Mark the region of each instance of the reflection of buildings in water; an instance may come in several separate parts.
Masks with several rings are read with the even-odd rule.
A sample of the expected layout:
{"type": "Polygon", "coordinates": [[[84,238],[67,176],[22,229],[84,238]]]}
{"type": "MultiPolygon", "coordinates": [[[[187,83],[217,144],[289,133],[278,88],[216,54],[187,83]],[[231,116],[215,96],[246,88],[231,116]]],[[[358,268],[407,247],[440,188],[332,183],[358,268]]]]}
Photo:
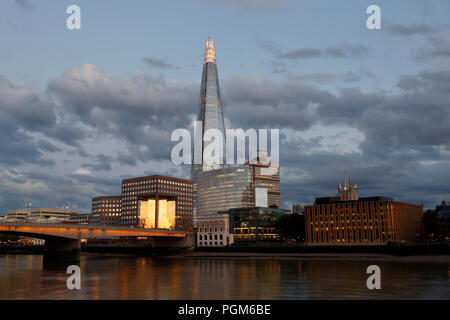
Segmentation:
{"type": "Polygon", "coordinates": [[[36,281],[36,279],[42,279],[42,273],[41,267],[42,263],[42,255],[9,255],[7,254],[0,257],[5,262],[1,264],[0,281],[1,284],[0,289],[0,299],[12,299],[22,297],[15,295],[20,293],[37,294],[30,298],[39,298],[39,294],[41,291],[42,281],[36,281]],[[23,272],[23,266],[25,266],[25,272],[23,272]]]}
{"type": "MultiPolygon", "coordinates": [[[[370,261],[319,261],[304,261],[303,266],[303,273],[309,281],[305,289],[306,299],[361,299],[371,298],[386,299],[392,297],[401,297],[401,299],[416,299],[422,297],[424,293],[423,288],[428,276],[432,278],[436,276],[436,269],[439,265],[427,263],[402,263],[382,262],[374,260],[370,261]],[[366,284],[367,279],[371,275],[366,273],[366,268],[371,265],[376,265],[380,266],[381,272],[381,290],[368,290],[366,284]]],[[[447,264],[441,264],[443,267],[447,268],[447,264]]]]}
{"type": "Polygon", "coordinates": [[[303,270],[305,276],[308,282],[304,289],[305,299],[345,299],[349,295],[355,295],[359,291],[363,290],[368,291],[366,285],[366,281],[369,276],[365,273],[366,267],[372,264],[376,264],[376,262],[367,264],[353,261],[322,261],[317,260],[313,261],[304,261],[303,270]]]}
{"type": "Polygon", "coordinates": [[[194,269],[197,273],[196,277],[198,280],[198,288],[199,294],[196,296],[200,299],[234,299],[239,295],[235,295],[233,290],[244,284],[235,284],[236,279],[235,272],[235,263],[233,260],[211,259],[199,259],[194,261],[194,269]]]}

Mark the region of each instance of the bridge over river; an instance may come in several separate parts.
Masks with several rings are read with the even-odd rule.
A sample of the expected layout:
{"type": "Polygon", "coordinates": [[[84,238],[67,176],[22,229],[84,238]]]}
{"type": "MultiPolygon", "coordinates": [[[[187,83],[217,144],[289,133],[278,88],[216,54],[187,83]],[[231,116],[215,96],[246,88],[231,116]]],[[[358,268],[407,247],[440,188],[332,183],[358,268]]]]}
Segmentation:
{"type": "Polygon", "coordinates": [[[140,228],[120,227],[101,225],[88,225],[78,224],[54,223],[14,222],[0,221],[0,233],[5,234],[10,234],[35,238],[44,239],[47,251],[76,251],[80,250],[80,244],[82,239],[115,239],[118,237],[128,237],[137,238],[145,237],[151,239],[151,246],[155,248],[160,248],[164,247],[171,248],[189,248],[195,245],[195,238],[192,232],[170,230],[164,229],[152,229],[140,228]]]}

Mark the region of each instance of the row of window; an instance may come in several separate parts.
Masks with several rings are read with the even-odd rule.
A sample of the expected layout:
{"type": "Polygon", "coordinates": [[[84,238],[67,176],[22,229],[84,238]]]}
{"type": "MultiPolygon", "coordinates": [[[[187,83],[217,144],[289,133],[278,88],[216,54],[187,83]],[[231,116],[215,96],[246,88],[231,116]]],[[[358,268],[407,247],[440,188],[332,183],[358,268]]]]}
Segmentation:
{"type": "MultiPolygon", "coordinates": [[[[218,232],[218,229],[221,233],[223,231],[223,227],[221,226],[220,225],[219,229],[216,227],[209,226],[209,230],[208,227],[201,227],[201,225],[198,229],[198,232],[218,232]]],[[[227,231],[228,233],[228,228],[227,231]]]]}
{"type": "MultiPolygon", "coordinates": [[[[214,235],[214,240],[223,240],[223,235],[221,234],[220,233],[219,238],[217,234],[214,235]]],[[[208,240],[208,235],[203,235],[205,236],[199,235],[199,240],[208,240]]],[[[211,233],[209,236],[209,240],[213,240],[213,236],[211,233]]]]}
{"type": "MultiPolygon", "coordinates": [[[[213,246],[213,242],[209,241],[211,242],[204,241],[206,242],[199,242],[198,245],[201,246],[213,246]]],[[[222,246],[224,245],[222,241],[217,242],[216,240],[214,243],[215,246],[219,245],[222,246]]]]}

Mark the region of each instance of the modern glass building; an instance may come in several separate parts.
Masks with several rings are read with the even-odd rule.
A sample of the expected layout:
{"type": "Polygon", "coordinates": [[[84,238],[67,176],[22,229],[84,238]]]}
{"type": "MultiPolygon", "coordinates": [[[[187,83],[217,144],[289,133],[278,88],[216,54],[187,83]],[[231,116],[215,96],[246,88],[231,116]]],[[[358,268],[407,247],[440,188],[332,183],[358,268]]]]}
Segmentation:
{"type": "Polygon", "coordinates": [[[198,175],[196,181],[197,186],[196,195],[196,207],[198,216],[205,215],[216,214],[217,212],[239,207],[250,207],[254,206],[254,189],[252,186],[252,172],[250,166],[231,166],[229,167],[203,172],[198,175]]]}
{"type": "Polygon", "coordinates": [[[233,208],[243,208],[259,206],[271,206],[280,207],[280,198],[279,175],[278,167],[274,168],[266,166],[245,164],[241,165],[226,165],[226,136],[219,84],[214,39],[206,39],[206,45],[200,93],[200,100],[197,121],[201,122],[201,138],[199,133],[200,128],[196,128],[196,138],[203,141],[197,144],[197,148],[202,150],[194,150],[194,162],[196,154],[203,155],[204,150],[209,146],[203,140],[206,130],[215,129],[219,131],[224,139],[219,163],[207,164],[203,161],[199,163],[193,163],[191,173],[194,186],[194,222],[197,217],[214,214],[233,208]],[[269,171],[275,169],[274,173],[269,171]]]}
{"type": "Polygon", "coordinates": [[[285,214],[286,214],[286,210],[276,208],[256,207],[252,207],[250,208],[234,208],[227,211],[219,212],[219,214],[224,214],[229,216],[229,220],[230,232],[233,236],[233,241],[236,243],[249,243],[259,241],[275,241],[279,240],[279,236],[276,232],[276,224],[279,218],[285,214]]]}
{"type": "MultiPolygon", "coordinates": [[[[197,121],[201,122],[202,126],[201,128],[197,128],[197,130],[201,130],[201,150],[196,150],[201,156],[208,144],[214,142],[203,142],[203,136],[208,129],[216,129],[222,134],[223,142],[221,159],[219,163],[207,165],[202,161],[201,164],[193,164],[192,171],[193,178],[200,172],[208,171],[221,168],[225,164],[226,154],[226,138],[224,120],[221,100],[215,49],[214,39],[208,38],[206,44],[203,68],[200,93],[197,121]]],[[[202,158],[198,160],[203,160],[202,158]]]]}

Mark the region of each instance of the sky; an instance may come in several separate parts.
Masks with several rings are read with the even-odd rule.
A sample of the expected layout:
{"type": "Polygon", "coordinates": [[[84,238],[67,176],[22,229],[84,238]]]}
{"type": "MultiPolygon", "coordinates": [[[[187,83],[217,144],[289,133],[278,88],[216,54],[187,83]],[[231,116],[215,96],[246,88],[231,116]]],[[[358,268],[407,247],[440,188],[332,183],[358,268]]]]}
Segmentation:
{"type": "Polygon", "coordinates": [[[0,215],[11,209],[23,208],[25,203],[32,202],[34,207],[70,207],[89,214],[93,196],[121,194],[121,179],[136,176],[159,174],[189,178],[189,166],[172,164],[170,133],[177,128],[188,128],[197,113],[205,39],[212,36],[216,41],[217,60],[224,114],[228,128],[280,129],[281,196],[283,207],[289,210],[294,203],[311,204],[316,197],[331,196],[337,192],[337,181],[347,170],[358,183],[360,196],[385,196],[431,208],[442,200],[450,200],[450,19],[450,2],[443,0],[366,1],[362,0],[187,0],[173,1],[1,0],[0,6],[0,215]],[[66,28],[67,6],[77,4],[81,10],[81,30],[70,30],[66,28]],[[381,30],[370,30],[366,27],[367,7],[374,4],[381,8],[381,30]]]}

